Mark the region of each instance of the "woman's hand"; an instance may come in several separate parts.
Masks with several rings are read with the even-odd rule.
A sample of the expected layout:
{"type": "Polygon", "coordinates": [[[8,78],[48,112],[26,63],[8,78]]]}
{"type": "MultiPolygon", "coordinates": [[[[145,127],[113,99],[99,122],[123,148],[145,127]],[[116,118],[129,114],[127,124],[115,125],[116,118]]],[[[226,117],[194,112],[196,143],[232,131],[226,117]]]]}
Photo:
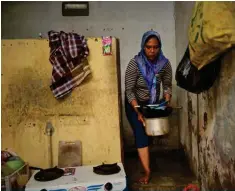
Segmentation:
{"type": "Polygon", "coordinates": [[[170,107],[171,106],[170,101],[171,103],[171,95],[169,94],[165,94],[164,97],[165,97],[165,101],[167,101],[167,106],[170,107]]]}
{"type": "Polygon", "coordinates": [[[145,126],[145,121],[143,116],[139,111],[138,114],[138,119],[141,123],[142,121],[143,126],[145,126]]]}
{"type": "Polygon", "coordinates": [[[145,123],[144,118],[142,114],[142,113],[139,112],[137,107],[136,107],[138,104],[136,100],[132,100],[131,103],[131,104],[133,108],[137,114],[138,115],[138,119],[141,123],[142,121],[143,126],[145,126],[145,123]]]}

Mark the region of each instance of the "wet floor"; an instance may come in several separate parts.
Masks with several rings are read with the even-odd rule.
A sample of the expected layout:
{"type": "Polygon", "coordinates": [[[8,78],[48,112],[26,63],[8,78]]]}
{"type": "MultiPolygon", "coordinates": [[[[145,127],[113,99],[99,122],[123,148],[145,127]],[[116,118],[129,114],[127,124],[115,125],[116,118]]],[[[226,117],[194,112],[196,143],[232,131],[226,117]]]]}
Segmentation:
{"type": "Polygon", "coordinates": [[[126,173],[127,174],[129,191],[139,191],[145,190],[152,191],[152,190],[156,191],[160,190],[164,191],[168,191],[172,190],[176,191],[181,190],[189,184],[197,184],[196,178],[190,170],[185,156],[183,150],[175,150],[171,151],[159,151],[151,152],[151,164],[152,174],[151,179],[148,185],[139,184],[136,180],[143,175],[143,170],[141,165],[138,159],[138,156],[136,152],[125,153],[125,160],[124,164],[126,173]]]}

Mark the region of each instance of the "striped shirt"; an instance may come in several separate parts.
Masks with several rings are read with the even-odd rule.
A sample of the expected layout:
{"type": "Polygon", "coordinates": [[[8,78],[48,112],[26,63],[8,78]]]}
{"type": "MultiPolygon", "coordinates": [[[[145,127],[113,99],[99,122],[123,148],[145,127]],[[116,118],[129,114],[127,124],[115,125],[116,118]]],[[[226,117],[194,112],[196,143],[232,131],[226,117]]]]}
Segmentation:
{"type": "MultiPolygon", "coordinates": [[[[125,77],[125,92],[127,99],[129,103],[133,100],[135,99],[138,101],[145,102],[143,101],[148,101],[150,97],[150,94],[145,80],[140,71],[136,62],[134,58],[132,58],[129,63],[126,70],[125,77]]],[[[157,75],[157,80],[156,95],[157,99],[155,100],[159,100],[160,92],[160,85],[162,82],[162,85],[164,93],[172,94],[172,68],[170,62],[168,62],[159,72],[157,75]]]]}

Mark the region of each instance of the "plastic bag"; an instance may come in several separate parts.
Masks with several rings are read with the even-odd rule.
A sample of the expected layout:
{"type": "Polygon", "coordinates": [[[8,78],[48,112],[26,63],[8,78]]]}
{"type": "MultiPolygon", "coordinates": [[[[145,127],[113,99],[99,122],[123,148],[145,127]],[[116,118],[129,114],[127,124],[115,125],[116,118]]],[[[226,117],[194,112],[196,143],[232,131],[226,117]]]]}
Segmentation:
{"type": "Polygon", "coordinates": [[[220,59],[218,59],[210,63],[199,70],[193,65],[192,64],[190,60],[189,48],[187,46],[187,48],[183,57],[176,70],[176,74],[175,78],[177,82],[177,86],[178,86],[192,93],[194,93],[198,94],[202,92],[210,89],[213,85],[220,71],[220,66],[221,64],[220,59]]]}
{"type": "Polygon", "coordinates": [[[102,37],[103,52],[104,57],[105,56],[108,55],[112,55],[112,37],[110,36],[106,36],[108,37],[102,37]]]}
{"type": "Polygon", "coordinates": [[[189,48],[191,59],[192,64],[199,70],[208,64],[215,60],[223,53],[235,45],[235,3],[231,1],[221,2],[216,2],[208,1],[202,2],[197,1],[199,2],[195,2],[195,6],[193,12],[190,24],[188,33],[189,39],[189,48]]]}

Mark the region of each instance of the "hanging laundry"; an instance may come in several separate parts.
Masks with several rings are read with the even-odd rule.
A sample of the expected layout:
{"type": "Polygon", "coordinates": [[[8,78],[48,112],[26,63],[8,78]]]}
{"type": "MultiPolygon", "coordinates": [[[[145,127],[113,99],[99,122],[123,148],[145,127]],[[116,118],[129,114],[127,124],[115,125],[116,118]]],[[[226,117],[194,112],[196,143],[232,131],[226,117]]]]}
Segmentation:
{"type": "Polygon", "coordinates": [[[49,61],[50,61],[53,67],[52,74],[52,79],[50,87],[52,92],[57,99],[63,97],[68,94],[84,80],[91,72],[87,59],[88,54],[89,56],[89,51],[87,43],[85,37],[74,33],[66,33],[62,31],[58,32],[52,30],[48,32],[49,39],[50,53],[49,61]]]}

